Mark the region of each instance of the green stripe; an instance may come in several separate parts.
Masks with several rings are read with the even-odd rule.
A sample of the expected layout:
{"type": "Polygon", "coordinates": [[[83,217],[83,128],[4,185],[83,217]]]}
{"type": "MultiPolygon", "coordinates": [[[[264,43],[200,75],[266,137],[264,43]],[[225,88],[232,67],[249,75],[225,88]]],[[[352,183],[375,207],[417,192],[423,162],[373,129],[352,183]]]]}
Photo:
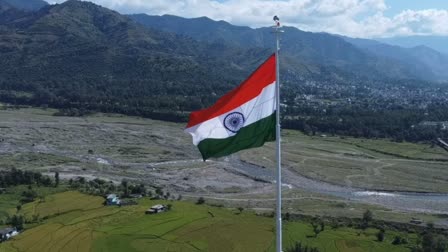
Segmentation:
{"type": "Polygon", "coordinates": [[[231,137],[223,139],[206,139],[200,142],[198,146],[204,160],[205,160],[211,157],[221,157],[226,156],[244,149],[253,148],[262,146],[266,142],[271,141],[275,141],[276,137],[275,131],[276,117],[275,111],[273,114],[250,125],[240,129],[237,134],[231,137]]]}

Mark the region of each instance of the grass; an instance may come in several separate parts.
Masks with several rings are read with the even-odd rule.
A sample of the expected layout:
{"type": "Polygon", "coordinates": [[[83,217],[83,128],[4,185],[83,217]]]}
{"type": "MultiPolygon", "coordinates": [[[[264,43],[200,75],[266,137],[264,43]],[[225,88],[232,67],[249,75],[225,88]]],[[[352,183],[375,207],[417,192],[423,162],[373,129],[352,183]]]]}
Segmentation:
{"type": "MultiPolygon", "coordinates": [[[[385,140],[372,140],[351,138],[327,137],[311,137],[296,131],[284,130],[282,150],[283,154],[283,165],[291,168],[304,176],[340,185],[377,190],[390,190],[426,192],[448,192],[448,169],[448,152],[437,146],[433,147],[424,144],[404,143],[397,143],[385,140]]],[[[240,155],[243,160],[269,168],[274,167],[274,144],[270,143],[261,148],[246,150],[240,155]]]]}
{"type": "Polygon", "coordinates": [[[126,207],[102,207],[103,198],[84,195],[76,192],[66,192],[49,197],[42,203],[35,202],[24,206],[24,211],[27,215],[32,214],[38,214],[42,216],[51,216],[41,225],[28,230],[10,242],[0,245],[0,250],[7,248],[13,251],[109,251],[149,251],[156,251],[157,247],[164,251],[195,251],[199,248],[208,251],[248,251],[252,248],[267,248],[272,241],[271,219],[256,216],[250,213],[238,215],[229,210],[204,206],[199,206],[186,202],[169,202],[142,200],[139,205],[126,207]],[[157,215],[145,215],[144,211],[150,206],[159,203],[170,203],[174,205],[172,211],[157,215]],[[251,233],[251,229],[257,230],[251,233]],[[257,241],[262,238],[262,242],[257,241]]]}
{"type": "MultiPolygon", "coordinates": [[[[141,199],[138,205],[123,207],[106,207],[101,205],[104,198],[86,195],[76,192],[68,191],[45,197],[45,202],[34,202],[24,206],[23,213],[27,215],[38,214],[42,217],[48,216],[40,225],[30,228],[10,241],[0,244],[0,252],[40,251],[62,251],[66,252],[77,251],[227,251],[274,251],[274,219],[266,217],[258,216],[252,212],[231,210],[203,205],[196,205],[189,202],[169,201],[151,201],[147,199],[141,199]],[[145,215],[144,212],[150,205],[172,203],[172,211],[155,215],[145,215]]],[[[375,241],[375,234],[377,230],[368,230],[364,232],[349,228],[332,229],[328,227],[315,238],[311,237],[313,233],[310,224],[302,222],[285,222],[284,231],[284,246],[290,246],[296,241],[300,241],[304,244],[317,247],[323,251],[409,251],[406,247],[391,245],[391,240],[397,233],[386,231],[386,241],[380,243],[375,241]]],[[[415,242],[415,237],[409,236],[410,245],[415,242]]],[[[403,238],[408,235],[400,234],[403,238]]]]}
{"type": "MultiPolygon", "coordinates": [[[[446,215],[434,215],[426,213],[406,212],[396,210],[392,210],[378,205],[343,200],[339,198],[331,196],[327,196],[295,189],[283,192],[283,212],[296,213],[309,216],[324,216],[339,217],[362,218],[364,212],[368,209],[372,211],[376,220],[390,221],[402,223],[408,223],[414,218],[422,220],[425,223],[437,223],[446,221],[446,215]]],[[[242,207],[245,209],[257,209],[257,211],[263,211],[270,214],[275,208],[275,194],[271,194],[261,194],[257,195],[251,194],[240,194],[238,197],[229,195],[229,201],[223,196],[218,200],[211,198],[205,197],[207,203],[211,205],[223,205],[234,208],[242,207]]],[[[187,199],[194,200],[198,197],[184,196],[187,199]]]]}
{"type": "Polygon", "coordinates": [[[346,143],[356,146],[362,149],[369,150],[379,153],[384,153],[387,155],[394,155],[400,157],[412,159],[433,160],[444,160],[448,161],[448,157],[447,152],[443,149],[436,146],[432,147],[429,145],[419,144],[404,142],[399,143],[381,139],[373,141],[366,141],[365,139],[347,138],[343,138],[331,139],[331,138],[326,141],[334,141],[346,143]]]}
{"type": "MultiPolygon", "coordinates": [[[[16,207],[21,204],[20,201],[22,192],[28,190],[28,186],[16,186],[14,187],[7,188],[5,193],[0,194],[0,220],[5,220],[9,216],[13,215],[17,212],[16,207]]],[[[44,198],[49,197],[55,193],[60,192],[67,190],[66,186],[61,186],[57,188],[51,187],[41,187],[33,186],[33,190],[37,192],[38,196],[44,198]]],[[[25,208],[31,206],[31,204],[27,204],[23,206],[19,214],[25,214],[26,212],[25,208]]],[[[32,216],[30,213],[27,217],[31,218],[32,216]]]]}
{"type": "Polygon", "coordinates": [[[373,251],[371,252],[382,251],[398,252],[403,251],[410,251],[410,249],[404,246],[396,246],[391,244],[395,236],[399,235],[408,240],[411,244],[415,244],[416,240],[415,234],[411,235],[390,231],[386,231],[384,242],[378,242],[376,238],[376,233],[380,230],[372,229],[368,229],[364,231],[350,228],[340,228],[334,229],[328,227],[315,238],[311,224],[300,222],[286,222],[285,229],[286,237],[285,246],[292,246],[295,241],[301,241],[303,245],[319,248],[319,251],[352,252],[373,251]]]}

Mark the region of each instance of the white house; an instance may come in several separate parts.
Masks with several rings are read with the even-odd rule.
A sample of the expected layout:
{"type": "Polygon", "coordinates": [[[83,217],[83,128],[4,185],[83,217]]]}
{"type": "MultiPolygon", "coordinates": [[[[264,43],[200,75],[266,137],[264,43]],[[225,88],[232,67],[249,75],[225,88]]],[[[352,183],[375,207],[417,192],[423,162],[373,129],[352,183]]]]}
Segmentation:
{"type": "Polygon", "coordinates": [[[144,213],[148,214],[154,214],[166,211],[166,206],[158,204],[153,206],[144,213]]]}
{"type": "Polygon", "coordinates": [[[0,230],[0,242],[5,241],[19,234],[19,233],[16,228],[5,228],[0,230]]]}
{"type": "Polygon", "coordinates": [[[121,201],[117,195],[115,194],[109,194],[106,199],[106,205],[121,205],[121,201]]]}

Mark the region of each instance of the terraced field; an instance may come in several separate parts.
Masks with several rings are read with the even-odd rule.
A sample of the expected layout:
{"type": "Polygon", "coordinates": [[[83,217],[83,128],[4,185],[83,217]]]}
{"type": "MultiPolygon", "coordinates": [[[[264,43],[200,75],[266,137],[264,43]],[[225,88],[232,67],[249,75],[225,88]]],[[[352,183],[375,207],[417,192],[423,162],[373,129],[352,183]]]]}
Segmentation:
{"type": "MultiPolygon", "coordinates": [[[[47,196],[45,202],[36,202],[25,205],[22,211],[27,216],[38,214],[43,220],[41,224],[27,230],[10,241],[0,244],[0,252],[9,252],[34,251],[39,252],[106,251],[225,251],[273,251],[274,227],[274,222],[272,218],[257,216],[253,212],[232,210],[204,205],[196,205],[192,203],[175,201],[166,202],[160,201],[140,200],[139,205],[122,207],[106,207],[102,205],[103,198],[85,195],[75,192],[68,191],[63,193],[47,196]],[[144,211],[150,206],[159,203],[172,204],[172,211],[155,215],[145,215],[144,211]]],[[[385,242],[381,243],[376,242],[375,234],[378,230],[368,230],[364,232],[348,228],[332,229],[328,228],[314,238],[311,225],[303,222],[286,222],[284,246],[292,246],[296,240],[300,240],[305,244],[315,246],[324,251],[410,251],[404,246],[395,246],[390,243],[396,232],[387,233],[385,242]]],[[[415,237],[400,233],[410,241],[409,246],[415,243],[415,237]]]]}

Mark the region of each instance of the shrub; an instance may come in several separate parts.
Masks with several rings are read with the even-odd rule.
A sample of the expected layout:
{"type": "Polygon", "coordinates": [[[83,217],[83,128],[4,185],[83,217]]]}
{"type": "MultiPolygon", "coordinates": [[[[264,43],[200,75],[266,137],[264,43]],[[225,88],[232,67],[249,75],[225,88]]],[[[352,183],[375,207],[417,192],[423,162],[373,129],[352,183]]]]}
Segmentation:
{"type": "Polygon", "coordinates": [[[380,242],[384,241],[385,236],[385,232],[384,230],[380,230],[376,235],[378,241],[380,242]]]}
{"type": "Polygon", "coordinates": [[[198,198],[198,199],[196,203],[198,205],[204,204],[205,203],[205,199],[202,197],[198,198]]]}
{"type": "Polygon", "coordinates": [[[319,252],[319,250],[317,248],[305,246],[300,243],[302,242],[296,242],[293,247],[286,249],[285,252],[319,252]]]}
{"type": "Polygon", "coordinates": [[[393,245],[398,245],[402,243],[402,238],[399,236],[395,236],[394,240],[392,242],[393,245]]]}

